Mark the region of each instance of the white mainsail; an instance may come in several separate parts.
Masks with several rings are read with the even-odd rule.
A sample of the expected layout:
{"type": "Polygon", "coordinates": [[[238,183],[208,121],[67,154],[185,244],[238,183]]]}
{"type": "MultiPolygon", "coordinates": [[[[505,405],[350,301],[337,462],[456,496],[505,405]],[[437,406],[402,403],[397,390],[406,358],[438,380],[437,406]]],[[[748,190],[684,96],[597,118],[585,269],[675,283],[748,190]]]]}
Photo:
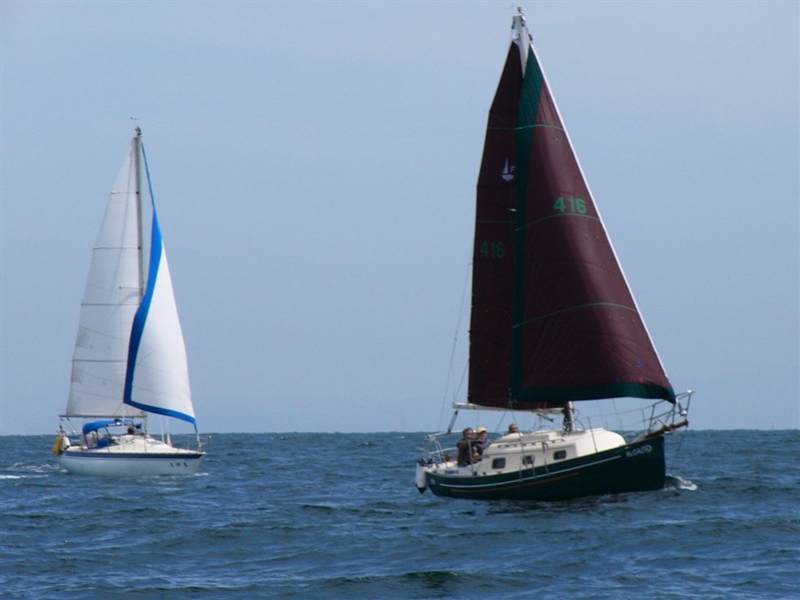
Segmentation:
{"type": "Polygon", "coordinates": [[[65,415],[72,417],[116,416],[141,416],[143,411],[122,404],[131,325],[141,299],[140,264],[137,192],[137,145],[133,142],[110,195],[102,224],[93,249],[88,277],[81,306],[80,320],[73,358],[70,393],[65,415]]]}

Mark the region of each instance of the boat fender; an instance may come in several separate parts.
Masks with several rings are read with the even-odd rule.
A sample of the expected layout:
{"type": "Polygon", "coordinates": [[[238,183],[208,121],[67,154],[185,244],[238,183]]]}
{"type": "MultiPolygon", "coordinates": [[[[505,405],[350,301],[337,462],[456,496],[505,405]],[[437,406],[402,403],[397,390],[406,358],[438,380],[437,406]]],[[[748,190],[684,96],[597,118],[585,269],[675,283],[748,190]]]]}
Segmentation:
{"type": "Polygon", "coordinates": [[[418,464],[416,468],[415,484],[420,493],[424,493],[426,489],[427,485],[426,480],[426,468],[423,464],[418,464]]]}
{"type": "Polygon", "coordinates": [[[56,437],[55,442],[52,449],[53,454],[57,456],[61,455],[63,451],[70,447],[70,442],[67,436],[59,433],[56,437]]]}

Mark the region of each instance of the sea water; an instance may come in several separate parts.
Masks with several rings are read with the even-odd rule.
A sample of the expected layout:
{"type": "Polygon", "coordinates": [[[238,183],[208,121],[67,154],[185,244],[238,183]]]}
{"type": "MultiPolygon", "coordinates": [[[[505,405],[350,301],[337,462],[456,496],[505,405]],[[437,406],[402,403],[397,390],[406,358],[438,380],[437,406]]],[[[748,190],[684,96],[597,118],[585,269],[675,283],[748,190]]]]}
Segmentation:
{"type": "Polygon", "coordinates": [[[687,599],[800,598],[800,430],[783,431],[693,431],[668,438],[668,485],[661,491],[604,496],[559,503],[490,502],[440,498],[416,491],[412,478],[424,435],[415,433],[336,434],[212,434],[206,461],[198,476],[113,479],[69,475],[61,471],[51,453],[52,436],[0,436],[0,598],[111,598],[325,598],[421,599],[426,598],[687,599]]]}

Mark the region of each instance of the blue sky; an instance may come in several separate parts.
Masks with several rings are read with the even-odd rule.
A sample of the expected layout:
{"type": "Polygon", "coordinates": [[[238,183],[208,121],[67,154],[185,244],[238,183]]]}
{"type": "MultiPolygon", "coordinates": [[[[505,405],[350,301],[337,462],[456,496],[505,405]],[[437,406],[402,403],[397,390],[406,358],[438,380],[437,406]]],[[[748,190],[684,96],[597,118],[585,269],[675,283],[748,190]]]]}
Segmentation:
{"type": "MultiPolygon", "coordinates": [[[[487,114],[506,54],[513,5],[499,2],[1,2],[0,7],[0,251],[0,435],[54,432],[67,398],[72,350],[90,253],[108,195],[136,125],[141,125],[188,349],[197,418],[201,431],[414,431],[438,429],[449,417],[448,373],[462,373],[468,339],[461,308],[469,269],[475,189],[487,114]]],[[[522,4],[557,102],[618,255],[675,388],[697,390],[690,417],[694,428],[800,428],[800,240],[800,64],[800,3],[794,2],[558,2],[522,4]]]]}

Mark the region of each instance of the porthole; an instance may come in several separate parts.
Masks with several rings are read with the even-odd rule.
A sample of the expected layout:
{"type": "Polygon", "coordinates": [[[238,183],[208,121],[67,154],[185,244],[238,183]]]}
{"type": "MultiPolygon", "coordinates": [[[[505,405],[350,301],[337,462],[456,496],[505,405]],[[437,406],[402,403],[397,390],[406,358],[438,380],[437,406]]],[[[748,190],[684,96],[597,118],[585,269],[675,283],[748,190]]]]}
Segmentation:
{"type": "Polygon", "coordinates": [[[533,455],[527,455],[529,456],[525,456],[523,462],[526,465],[531,465],[534,463],[534,459],[533,455]]]}
{"type": "Polygon", "coordinates": [[[566,450],[560,450],[554,452],[553,457],[554,460],[562,460],[566,458],[567,454],[566,450]]]}
{"type": "Polygon", "coordinates": [[[506,459],[504,458],[495,458],[492,462],[492,469],[496,470],[505,468],[506,463],[506,459]]]}

